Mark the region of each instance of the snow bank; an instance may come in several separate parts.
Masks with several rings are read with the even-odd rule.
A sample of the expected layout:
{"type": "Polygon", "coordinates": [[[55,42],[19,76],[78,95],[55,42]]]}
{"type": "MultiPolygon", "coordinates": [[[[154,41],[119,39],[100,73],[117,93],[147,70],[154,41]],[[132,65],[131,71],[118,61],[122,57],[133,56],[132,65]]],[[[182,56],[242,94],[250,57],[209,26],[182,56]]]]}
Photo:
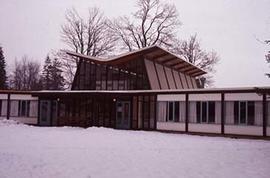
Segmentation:
{"type": "Polygon", "coordinates": [[[17,121],[4,119],[2,120],[0,120],[0,126],[6,126],[15,125],[22,124],[17,121]]]}
{"type": "Polygon", "coordinates": [[[249,177],[269,178],[270,148],[270,143],[269,141],[196,136],[173,134],[168,134],[156,132],[118,130],[94,127],[86,129],[74,127],[38,127],[9,123],[5,121],[0,123],[0,177],[34,177],[45,178],[49,177],[66,178],[90,178],[132,177],[136,178],[149,177],[161,178],[166,177],[187,177],[191,178],[208,177],[223,178],[232,177],[236,178],[249,177]]]}

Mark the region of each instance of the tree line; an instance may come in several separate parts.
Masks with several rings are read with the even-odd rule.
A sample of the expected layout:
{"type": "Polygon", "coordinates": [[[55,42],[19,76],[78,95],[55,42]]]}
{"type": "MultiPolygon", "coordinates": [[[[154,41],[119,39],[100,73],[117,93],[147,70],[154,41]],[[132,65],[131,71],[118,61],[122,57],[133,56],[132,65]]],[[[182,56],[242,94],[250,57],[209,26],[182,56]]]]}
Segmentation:
{"type": "MultiPolygon", "coordinates": [[[[61,40],[67,47],[63,50],[68,50],[82,54],[87,55],[104,58],[114,56],[118,54],[154,45],[158,45],[174,53],[189,62],[205,70],[208,74],[203,76],[198,79],[202,86],[209,86],[213,84],[212,76],[215,71],[215,65],[219,62],[219,57],[215,51],[208,51],[203,49],[196,34],[191,35],[189,39],[181,39],[178,34],[182,24],[180,20],[179,14],[174,4],[170,4],[159,0],[137,0],[136,5],[136,10],[128,16],[123,16],[112,19],[107,18],[101,10],[95,7],[89,7],[88,16],[84,17],[79,14],[76,9],[72,8],[67,10],[65,16],[65,23],[61,25],[61,40]]],[[[9,77],[1,74],[0,81],[8,81],[0,87],[8,87],[19,90],[58,89],[63,89],[70,86],[73,80],[78,63],[78,58],[72,57],[67,55],[61,50],[55,54],[47,55],[43,68],[37,63],[25,56],[18,62],[15,63],[15,68],[9,77]]],[[[0,63],[0,68],[5,65],[0,63]]]]}
{"type": "Polygon", "coordinates": [[[0,90],[6,89],[21,90],[25,91],[34,90],[60,90],[64,89],[65,85],[65,81],[63,76],[63,72],[61,68],[61,62],[56,58],[50,59],[52,58],[48,55],[46,58],[42,69],[41,64],[31,59],[26,55],[22,57],[19,61],[15,61],[14,69],[11,71],[10,75],[7,75],[6,68],[6,64],[3,49],[0,45],[0,90]]]}

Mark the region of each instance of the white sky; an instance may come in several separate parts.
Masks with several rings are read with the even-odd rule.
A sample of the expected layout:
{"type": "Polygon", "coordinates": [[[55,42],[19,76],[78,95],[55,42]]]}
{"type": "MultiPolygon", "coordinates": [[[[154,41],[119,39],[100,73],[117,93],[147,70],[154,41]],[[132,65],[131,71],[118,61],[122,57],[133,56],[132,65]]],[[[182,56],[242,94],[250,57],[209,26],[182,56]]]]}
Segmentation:
{"type": "MultiPolygon", "coordinates": [[[[221,61],[216,68],[215,81],[215,87],[265,86],[270,84],[270,80],[263,75],[269,70],[264,59],[267,47],[256,39],[262,40],[270,38],[270,0],[203,0],[166,0],[175,4],[179,12],[181,21],[183,24],[179,29],[179,36],[184,39],[189,37],[192,34],[197,33],[203,47],[208,50],[215,50],[220,55],[221,61]]],[[[9,70],[13,64],[15,58],[19,59],[25,54],[43,63],[46,56],[51,50],[58,49],[65,46],[60,39],[60,27],[64,22],[64,15],[67,8],[75,7],[79,13],[87,15],[87,8],[95,6],[101,8],[108,17],[116,17],[120,15],[128,15],[134,11],[135,0],[119,0],[115,1],[105,0],[0,0],[0,44],[2,45],[9,70]]]]}

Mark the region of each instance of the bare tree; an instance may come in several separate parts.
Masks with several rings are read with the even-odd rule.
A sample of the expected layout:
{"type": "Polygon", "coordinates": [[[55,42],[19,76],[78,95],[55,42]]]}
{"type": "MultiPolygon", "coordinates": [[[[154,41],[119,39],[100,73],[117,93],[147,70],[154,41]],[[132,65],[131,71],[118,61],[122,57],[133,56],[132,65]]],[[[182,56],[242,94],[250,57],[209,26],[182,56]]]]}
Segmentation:
{"type": "Polygon", "coordinates": [[[38,90],[42,89],[42,87],[40,75],[40,64],[36,62],[29,60],[30,59],[26,56],[23,56],[21,62],[15,61],[15,68],[13,72],[12,73],[10,81],[11,87],[12,89],[19,90],[38,90]]]}
{"type": "MultiPolygon", "coordinates": [[[[266,53],[265,58],[268,65],[270,62],[270,49],[267,54],[266,53]]],[[[265,40],[265,43],[270,46],[270,40],[265,40]]],[[[270,78],[270,73],[266,73],[265,75],[270,78]]]]}
{"type": "Polygon", "coordinates": [[[118,38],[124,48],[130,51],[141,48],[157,44],[163,46],[171,46],[176,36],[176,28],[179,27],[180,23],[177,11],[174,5],[161,3],[159,0],[138,0],[137,3],[138,10],[132,15],[132,21],[126,16],[118,18],[111,22],[108,25],[118,38]]]}
{"type": "MultiPolygon", "coordinates": [[[[89,10],[88,17],[85,19],[79,15],[79,14],[74,8],[67,11],[65,19],[66,19],[66,24],[62,25],[61,36],[62,41],[67,45],[69,50],[82,54],[93,56],[104,56],[109,55],[113,51],[115,43],[115,39],[107,25],[107,18],[103,14],[98,8],[90,8],[89,10]]],[[[58,55],[62,62],[65,66],[64,71],[63,71],[66,77],[66,82],[71,83],[75,73],[74,67],[77,67],[78,63],[78,59],[67,56],[61,52],[59,52],[58,55]]]]}
{"type": "Polygon", "coordinates": [[[184,58],[187,61],[199,67],[207,72],[208,74],[198,79],[202,87],[205,87],[213,85],[213,79],[212,74],[215,73],[215,65],[219,62],[220,58],[219,57],[215,51],[212,51],[208,52],[202,49],[200,44],[198,40],[197,41],[197,36],[196,34],[191,36],[188,40],[177,41],[175,46],[170,50],[184,58]]]}

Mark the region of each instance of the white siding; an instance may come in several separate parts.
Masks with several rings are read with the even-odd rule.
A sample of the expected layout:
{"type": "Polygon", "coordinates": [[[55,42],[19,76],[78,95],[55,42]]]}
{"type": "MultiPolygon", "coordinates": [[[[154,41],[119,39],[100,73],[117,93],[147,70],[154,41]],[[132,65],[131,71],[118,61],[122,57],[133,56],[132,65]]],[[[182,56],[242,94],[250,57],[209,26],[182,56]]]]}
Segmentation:
{"type": "Polygon", "coordinates": [[[7,100],[8,98],[8,94],[0,94],[0,100],[7,100]]]}
{"type": "Polygon", "coordinates": [[[13,120],[17,121],[21,123],[28,124],[37,124],[38,122],[38,121],[37,117],[10,117],[11,120],[13,120]]]}
{"type": "Polygon", "coordinates": [[[171,122],[157,122],[157,130],[173,131],[185,131],[185,123],[171,122]]]}
{"type": "Polygon", "coordinates": [[[185,101],[185,95],[181,94],[175,94],[173,95],[158,95],[157,97],[157,101],[185,101]]]}
{"type": "Polygon", "coordinates": [[[220,101],[221,99],[221,94],[190,94],[189,97],[189,101],[220,101]]]}
{"type": "Polygon", "coordinates": [[[192,132],[197,132],[212,133],[221,133],[221,125],[217,124],[201,124],[189,123],[189,131],[192,132]]]}
{"type": "Polygon", "coordinates": [[[253,101],[262,101],[262,96],[257,95],[259,94],[253,93],[228,93],[230,94],[225,94],[225,100],[228,101],[248,101],[246,100],[253,101]]]}
{"type": "Polygon", "coordinates": [[[249,135],[262,136],[263,130],[262,131],[262,127],[258,126],[254,126],[240,125],[239,125],[225,125],[224,128],[226,134],[232,134],[245,135],[249,135]]]}

